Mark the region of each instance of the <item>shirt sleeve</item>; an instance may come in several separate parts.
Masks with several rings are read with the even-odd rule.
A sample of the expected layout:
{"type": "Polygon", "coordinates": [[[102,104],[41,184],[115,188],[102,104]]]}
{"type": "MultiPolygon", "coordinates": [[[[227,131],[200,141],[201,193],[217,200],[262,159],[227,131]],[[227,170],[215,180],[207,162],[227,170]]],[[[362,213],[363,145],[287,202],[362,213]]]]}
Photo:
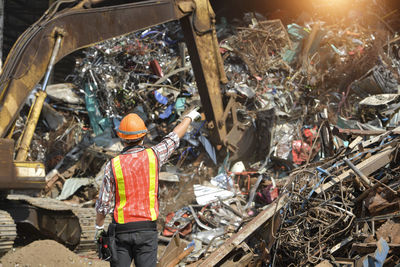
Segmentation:
{"type": "Polygon", "coordinates": [[[172,132],[165,136],[164,138],[160,143],[152,147],[153,151],[156,153],[159,163],[159,167],[160,167],[164,164],[165,164],[168,159],[172,154],[179,146],[180,142],[179,138],[177,134],[173,132],[172,132]]]}
{"type": "Polygon", "coordinates": [[[106,215],[113,212],[115,203],[115,198],[114,200],[115,192],[115,182],[112,173],[111,165],[111,161],[110,161],[106,164],[105,168],[103,180],[99,193],[99,196],[96,202],[95,207],[96,211],[101,214],[106,215]]]}

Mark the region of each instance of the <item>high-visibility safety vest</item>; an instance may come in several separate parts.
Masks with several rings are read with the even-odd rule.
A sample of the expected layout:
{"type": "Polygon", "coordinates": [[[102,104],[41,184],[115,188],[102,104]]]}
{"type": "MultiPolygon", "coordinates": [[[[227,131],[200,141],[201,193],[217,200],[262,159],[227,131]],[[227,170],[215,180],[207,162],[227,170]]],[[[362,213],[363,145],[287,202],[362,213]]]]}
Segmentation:
{"type": "Polygon", "coordinates": [[[114,217],[115,221],[120,224],[138,221],[155,221],[158,217],[159,213],[158,200],[158,160],[155,153],[152,149],[145,149],[138,152],[122,154],[112,159],[111,163],[115,180],[116,190],[115,198],[114,217]]]}

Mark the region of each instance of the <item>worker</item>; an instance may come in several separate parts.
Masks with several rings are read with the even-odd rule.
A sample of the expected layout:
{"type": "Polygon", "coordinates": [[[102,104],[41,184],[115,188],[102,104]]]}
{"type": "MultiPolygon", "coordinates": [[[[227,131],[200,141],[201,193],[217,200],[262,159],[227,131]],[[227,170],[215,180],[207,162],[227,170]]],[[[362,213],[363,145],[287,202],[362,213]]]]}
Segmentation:
{"type": "Polygon", "coordinates": [[[99,241],[100,236],[105,233],[104,228],[105,217],[109,213],[113,214],[113,223],[115,223],[115,234],[116,260],[111,260],[110,266],[130,266],[133,259],[136,267],[151,266],[156,266],[157,260],[158,236],[156,221],[159,215],[158,194],[158,177],[160,168],[178,147],[180,138],[185,134],[191,122],[201,116],[195,109],[184,115],[182,120],[159,144],[147,149],[143,145],[143,140],[147,133],[147,129],[143,120],[136,114],[132,113],[125,116],[116,131],[124,146],[121,154],[108,162],[105,167],[103,181],[95,207],[96,211],[96,226],[95,241],[99,241]]]}

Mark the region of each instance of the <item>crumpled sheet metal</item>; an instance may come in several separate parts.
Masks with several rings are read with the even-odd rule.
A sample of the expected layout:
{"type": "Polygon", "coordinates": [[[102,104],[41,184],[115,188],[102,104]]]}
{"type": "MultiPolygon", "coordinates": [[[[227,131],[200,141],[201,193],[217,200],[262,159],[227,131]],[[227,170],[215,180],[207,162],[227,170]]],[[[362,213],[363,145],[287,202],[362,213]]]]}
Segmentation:
{"type": "Polygon", "coordinates": [[[215,201],[219,199],[225,199],[230,198],[234,196],[233,192],[216,187],[200,185],[194,185],[194,193],[196,197],[196,200],[199,205],[205,205],[215,201]]]}
{"type": "Polygon", "coordinates": [[[54,84],[47,86],[46,90],[47,96],[51,98],[53,100],[62,102],[75,105],[79,105],[84,104],[84,100],[77,94],[78,91],[75,85],[71,83],[65,83],[61,84],[54,84]]]}
{"type": "Polygon", "coordinates": [[[85,186],[91,184],[93,181],[93,179],[85,178],[70,178],[66,180],[63,186],[61,193],[57,198],[59,200],[65,200],[71,196],[78,190],[83,186],[85,186]]]}

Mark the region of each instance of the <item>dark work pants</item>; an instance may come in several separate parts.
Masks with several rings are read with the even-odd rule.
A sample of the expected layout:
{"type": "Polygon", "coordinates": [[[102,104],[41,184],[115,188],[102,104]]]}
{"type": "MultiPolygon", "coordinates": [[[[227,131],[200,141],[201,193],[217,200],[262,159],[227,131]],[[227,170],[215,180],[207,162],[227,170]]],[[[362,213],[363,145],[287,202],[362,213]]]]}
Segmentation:
{"type": "Polygon", "coordinates": [[[125,233],[116,234],[116,245],[118,262],[111,262],[111,267],[128,267],[131,265],[133,258],[136,267],[155,267],[157,262],[158,234],[158,232],[154,230],[149,230],[145,231],[139,231],[135,232],[125,233]]]}

